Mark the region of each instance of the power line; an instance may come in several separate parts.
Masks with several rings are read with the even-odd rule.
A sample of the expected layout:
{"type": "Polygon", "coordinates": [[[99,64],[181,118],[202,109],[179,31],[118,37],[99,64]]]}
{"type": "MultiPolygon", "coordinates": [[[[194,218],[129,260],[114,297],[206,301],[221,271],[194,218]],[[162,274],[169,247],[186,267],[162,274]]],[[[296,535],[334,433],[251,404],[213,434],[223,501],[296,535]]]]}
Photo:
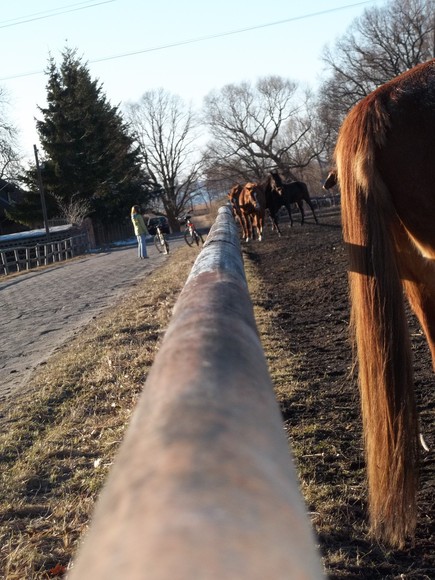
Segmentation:
{"type": "MultiPolygon", "coordinates": [[[[91,64],[142,54],[195,43],[222,37],[239,34],[246,32],[279,25],[300,20],[304,20],[310,18],[336,12],[350,8],[356,7],[375,2],[378,0],[366,0],[364,1],[346,5],[341,7],[328,9],[303,15],[263,24],[255,25],[239,29],[207,35],[200,37],[175,42],[121,54],[104,57],[88,61],[91,64]]],[[[43,71],[34,71],[1,78],[0,81],[9,80],[43,73],[43,71]]],[[[106,0],[110,2],[115,0],[106,0]]]]}
{"type": "Polygon", "coordinates": [[[117,0],[104,0],[100,2],[89,4],[89,0],[87,2],[83,2],[66,6],[65,7],[36,13],[21,17],[7,20],[0,23],[0,28],[6,28],[26,23],[44,19],[69,13],[108,3],[114,2],[117,0]],[[81,6],[86,3],[88,5],[81,6]]]}
{"type": "Polygon", "coordinates": [[[279,25],[290,22],[309,18],[339,11],[348,8],[356,7],[362,5],[371,3],[377,0],[366,0],[364,1],[348,5],[338,8],[328,9],[300,16],[285,19],[277,21],[234,30],[230,31],[212,34],[187,40],[170,43],[137,51],[106,57],[104,57],[90,61],[90,63],[96,63],[144,53],[156,51],[204,41],[242,33],[246,32],[279,25]]]}

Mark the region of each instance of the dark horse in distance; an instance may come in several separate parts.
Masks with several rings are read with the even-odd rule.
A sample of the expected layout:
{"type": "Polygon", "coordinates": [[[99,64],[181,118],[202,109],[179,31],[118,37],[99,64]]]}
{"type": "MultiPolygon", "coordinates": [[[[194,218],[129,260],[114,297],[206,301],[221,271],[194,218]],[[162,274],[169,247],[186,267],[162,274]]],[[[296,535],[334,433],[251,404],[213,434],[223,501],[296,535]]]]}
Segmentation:
{"type": "Polygon", "coordinates": [[[354,106],[342,124],[335,149],[336,177],[341,190],[343,238],[348,249],[352,330],[357,348],[359,382],[365,445],[371,530],[375,537],[397,547],[403,547],[407,537],[413,537],[417,519],[416,496],[416,469],[418,461],[418,419],[415,400],[410,333],[404,301],[405,294],[425,334],[435,368],[435,59],[411,69],[381,86],[354,106]]]}
{"type": "Polygon", "coordinates": [[[279,174],[275,172],[271,172],[265,182],[270,190],[272,197],[269,202],[269,209],[273,222],[277,227],[276,214],[281,206],[285,206],[288,212],[291,226],[293,226],[293,220],[291,210],[291,204],[296,203],[301,213],[301,225],[304,225],[305,217],[303,204],[304,200],[310,208],[312,212],[315,222],[319,223],[309,194],[307,185],[303,182],[299,181],[288,182],[283,182],[279,174]]]}

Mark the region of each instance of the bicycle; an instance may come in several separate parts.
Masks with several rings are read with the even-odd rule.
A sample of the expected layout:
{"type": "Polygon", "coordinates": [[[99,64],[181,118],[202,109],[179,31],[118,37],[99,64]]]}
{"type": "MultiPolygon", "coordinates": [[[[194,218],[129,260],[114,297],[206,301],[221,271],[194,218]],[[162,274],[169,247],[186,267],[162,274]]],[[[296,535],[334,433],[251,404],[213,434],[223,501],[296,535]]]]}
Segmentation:
{"type": "Polygon", "coordinates": [[[165,235],[161,230],[160,226],[158,224],[156,227],[156,233],[154,237],[154,244],[157,249],[159,253],[169,254],[169,245],[165,235]]]}
{"type": "Polygon", "coordinates": [[[199,246],[200,242],[202,245],[204,242],[202,235],[199,233],[191,220],[191,216],[186,216],[183,220],[186,226],[184,234],[184,239],[187,245],[191,247],[195,244],[199,246]]]}

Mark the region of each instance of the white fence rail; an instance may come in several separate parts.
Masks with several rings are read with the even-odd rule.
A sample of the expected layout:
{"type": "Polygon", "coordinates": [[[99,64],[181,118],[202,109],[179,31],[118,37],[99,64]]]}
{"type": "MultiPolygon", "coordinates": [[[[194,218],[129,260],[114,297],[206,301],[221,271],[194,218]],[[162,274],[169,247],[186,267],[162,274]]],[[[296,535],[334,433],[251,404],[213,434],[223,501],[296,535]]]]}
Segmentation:
{"type": "Polygon", "coordinates": [[[63,240],[55,241],[43,244],[37,244],[31,247],[16,247],[0,249],[0,274],[7,274],[28,270],[32,268],[66,260],[75,256],[85,253],[89,247],[87,234],[83,233],[63,240]]]}
{"type": "Polygon", "coordinates": [[[70,580],[285,580],[323,578],[322,569],[299,486],[256,326],[245,277],[237,230],[229,209],[222,208],[175,306],[172,318],[120,450],[99,501],[87,536],[69,576],[70,580]]]}

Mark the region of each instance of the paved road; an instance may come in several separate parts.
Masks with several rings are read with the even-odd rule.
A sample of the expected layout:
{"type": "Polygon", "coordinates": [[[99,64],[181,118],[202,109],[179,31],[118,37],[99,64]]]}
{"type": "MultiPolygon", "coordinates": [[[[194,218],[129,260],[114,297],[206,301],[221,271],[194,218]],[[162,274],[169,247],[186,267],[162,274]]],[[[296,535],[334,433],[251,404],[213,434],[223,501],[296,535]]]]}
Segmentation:
{"type": "MultiPolygon", "coordinates": [[[[108,252],[88,255],[74,261],[60,263],[44,270],[27,272],[19,277],[0,277],[0,401],[4,400],[24,386],[32,371],[45,360],[79,328],[83,326],[110,304],[119,294],[128,290],[134,283],[168,258],[148,244],[150,259],[138,260],[136,246],[127,246],[108,252]]],[[[171,251],[184,242],[179,238],[170,240],[171,251]]]]}

